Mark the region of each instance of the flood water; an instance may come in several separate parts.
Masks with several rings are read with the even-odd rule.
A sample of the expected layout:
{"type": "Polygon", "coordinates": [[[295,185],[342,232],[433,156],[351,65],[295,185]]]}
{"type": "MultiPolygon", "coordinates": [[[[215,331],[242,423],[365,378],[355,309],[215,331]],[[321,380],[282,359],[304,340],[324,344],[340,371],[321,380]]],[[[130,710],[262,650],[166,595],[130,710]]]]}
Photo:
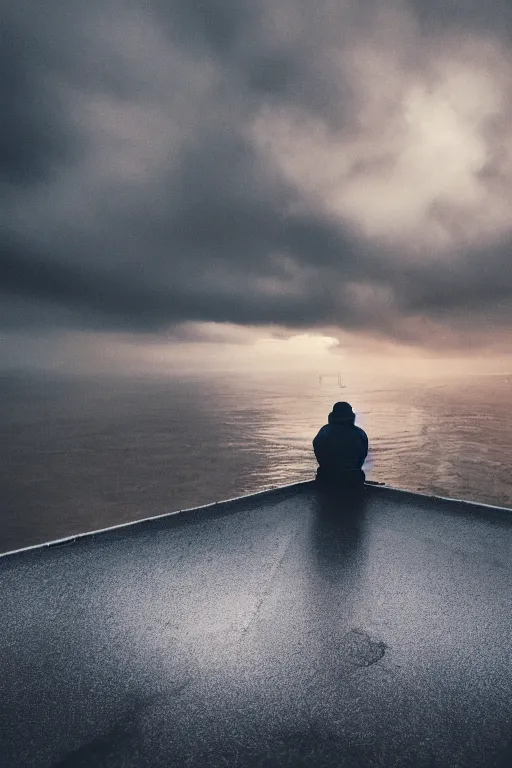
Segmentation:
{"type": "Polygon", "coordinates": [[[158,379],[88,378],[4,374],[0,378],[0,552],[69,535],[313,478],[316,467],[311,442],[335,400],[349,399],[370,439],[371,453],[366,469],[368,478],[412,490],[512,507],[512,418],[511,414],[512,376],[486,376],[423,382],[384,381],[360,382],[342,379],[347,386],[341,390],[336,377],[321,380],[316,373],[274,377],[233,375],[158,379]]]}

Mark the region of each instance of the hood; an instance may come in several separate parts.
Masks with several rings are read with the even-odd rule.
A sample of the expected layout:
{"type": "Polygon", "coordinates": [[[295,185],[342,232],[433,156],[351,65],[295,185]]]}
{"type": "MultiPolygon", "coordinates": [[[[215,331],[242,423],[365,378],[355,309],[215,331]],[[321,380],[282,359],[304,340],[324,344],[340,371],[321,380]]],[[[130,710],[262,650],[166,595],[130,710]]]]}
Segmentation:
{"type": "Polygon", "coordinates": [[[350,426],[354,425],[355,419],[355,414],[349,415],[342,415],[331,412],[328,417],[328,424],[333,425],[350,426]]]}

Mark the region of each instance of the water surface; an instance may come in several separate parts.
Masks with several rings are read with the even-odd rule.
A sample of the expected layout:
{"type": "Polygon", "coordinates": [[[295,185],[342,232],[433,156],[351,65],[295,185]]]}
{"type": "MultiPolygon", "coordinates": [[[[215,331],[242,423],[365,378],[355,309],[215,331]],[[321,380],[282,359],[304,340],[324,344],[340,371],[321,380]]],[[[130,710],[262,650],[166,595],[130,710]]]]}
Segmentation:
{"type": "Polygon", "coordinates": [[[358,414],[358,421],[368,433],[372,449],[367,468],[369,478],[399,487],[512,507],[512,421],[510,410],[512,379],[506,376],[486,376],[442,382],[358,381],[345,380],[346,388],[340,389],[336,377],[319,382],[317,373],[301,376],[221,376],[156,379],[104,379],[7,374],[0,377],[0,552],[140,518],[207,503],[313,477],[316,466],[310,443],[336,399],[349,399],[358,414]]]}

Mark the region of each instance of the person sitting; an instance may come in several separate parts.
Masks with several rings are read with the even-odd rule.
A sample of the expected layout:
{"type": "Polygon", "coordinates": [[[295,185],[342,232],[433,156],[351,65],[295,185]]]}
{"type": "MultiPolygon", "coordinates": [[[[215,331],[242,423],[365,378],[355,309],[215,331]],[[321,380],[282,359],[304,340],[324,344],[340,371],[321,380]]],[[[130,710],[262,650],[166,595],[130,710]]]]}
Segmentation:
{"type": "Polygon", "coordinates": [[[328,418],[328,424],[321,428],[313,441],[313,447],[318,466],[316,477],[317,482],[326,485],[354,489],[363,487],[366,478],[362,468],[368,453],[368,438],[364,430],[355,425],[355,414],[350,404],[346,402],[336,402],[328,418]]]}

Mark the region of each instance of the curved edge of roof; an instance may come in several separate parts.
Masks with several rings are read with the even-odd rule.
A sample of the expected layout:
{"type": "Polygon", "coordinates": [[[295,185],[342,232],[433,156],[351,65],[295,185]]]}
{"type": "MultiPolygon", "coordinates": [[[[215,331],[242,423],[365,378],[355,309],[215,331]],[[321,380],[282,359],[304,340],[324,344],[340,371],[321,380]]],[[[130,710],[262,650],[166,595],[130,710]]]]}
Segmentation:
{"type": "MultiPolygon", "coordinates": [[[[314,486],[315,481],[311,480],[276,486],[249,494],[216,501],[210,503],[134,520],[129,522],[72,535],[58,539],[0,553],[0,558],[31,551],[43,549],[62,544],[71,543],[86,538],[109,532],[133,527],[143,523],[169,518],[182,514],[210,509],[226,504],[271,496],[281,492],[287,492],[292,490],[310,487],[314,486]]],[[[512,508],[493,505],[476,501],[433,495],[387,485],[387,483],[369,480],[366,484],[369,488],[385,491],[391,491],[413,497],[420,497],[424,499],[461,504],[501,512],[512,513],[512,508]]]]}
{"type": "Polygon", "coordinates": [[[512,508],[495,505],[473,500],[469,500],[452,497],[448,497],[431,494],[422,493],[418,491],[412,491],[407,489],[399,488],[381,482],[367,481],[366,485],[371,487],[388,491],[389,490],[406,495],[427,499],[461,504],[503,512],[512,513],[512,508]]]}
{"type": "Polygon", "coordinates": [[[131,527],[147,522],[164,519],[182,514],[214,508],[218,506],[238,501],[244,501],[259,497],[269,496],[281,491],[287,491],[312,485],[314,481],[301,481],[290,484],[276,486],[249,494],[216,501],[198,506],[176,510],[161,514],[138,519],[116,525],[72,535],[57,539],[1,553],[0,558],[35,550],[42,549],[61,544],[69,543],[100,534],[131,527]]]}

